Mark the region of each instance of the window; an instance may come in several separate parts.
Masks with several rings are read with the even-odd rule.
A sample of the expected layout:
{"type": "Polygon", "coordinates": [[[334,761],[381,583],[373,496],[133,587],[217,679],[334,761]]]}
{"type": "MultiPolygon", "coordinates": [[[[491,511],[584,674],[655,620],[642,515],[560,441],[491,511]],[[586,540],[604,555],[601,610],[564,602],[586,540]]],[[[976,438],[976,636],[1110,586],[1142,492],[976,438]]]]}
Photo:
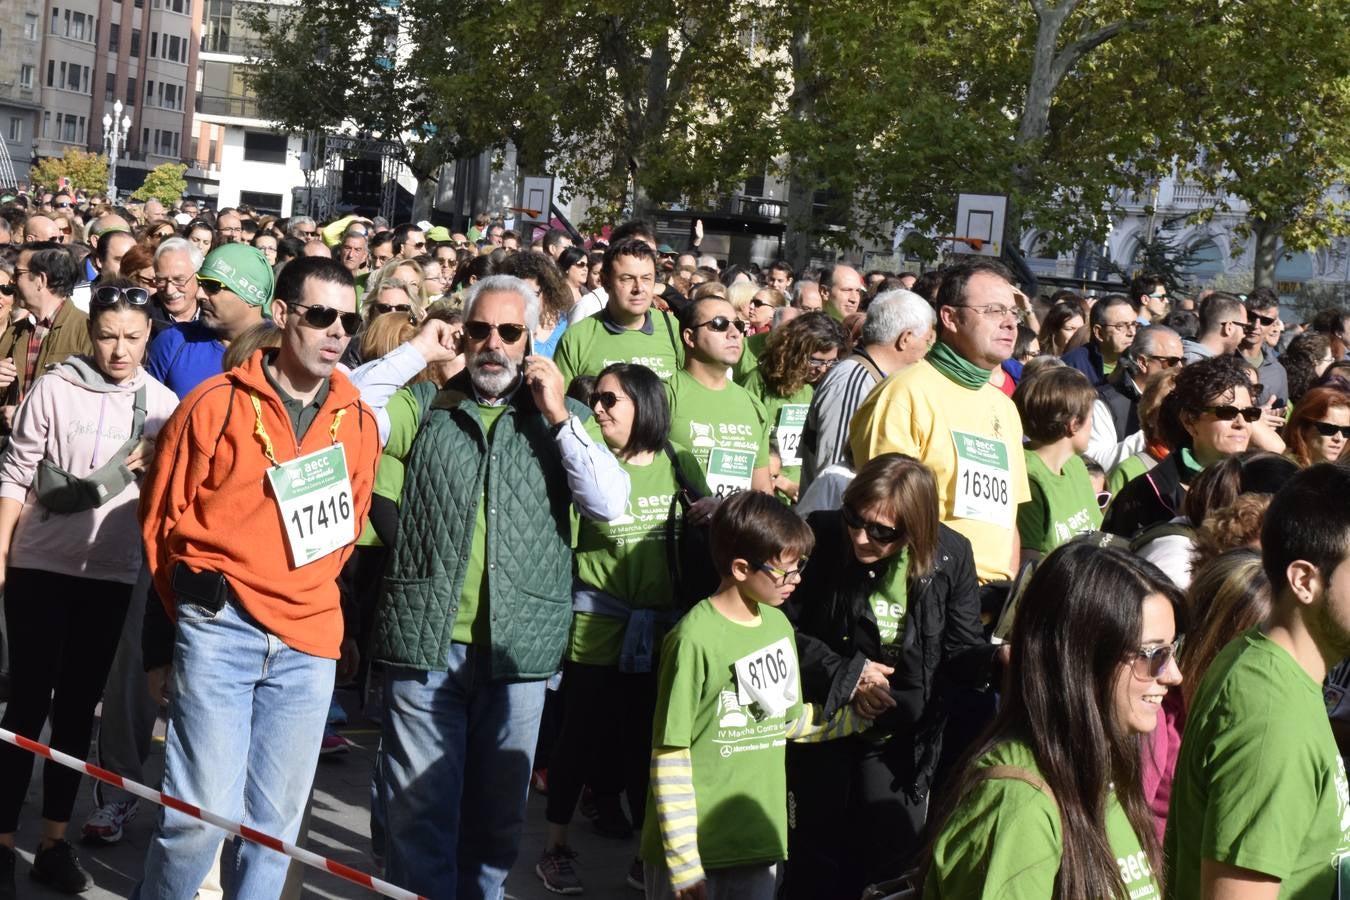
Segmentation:
{"type": "Polygon", "coordinates": [[[23,141],[23,120],[19,117],[10,117],[7,136],[9,141],[13,143],[19,143],[23,141]]]}
{"type": "Polygon", "coordinates": [[[50,137],[51,131],[51,111],[43,111],[42,137],[46,138],[50,137]]]}
{"type": "Polygon", "coordinates": [[[145,100],[147,105],[153,105],[155,82],[152,80],[147,80],[146,85],[147,86],[145,100]]]}
{"type": "MultiPolygon", "coordinates": [[[[185,49],[185,42],[179,37],[175,35],[167,37],[167,58],[176,62],[181,62],[185,60],[180,59],[180,52],[185,49]]],[[[185,52],[181,56],[186,57],[185,52]]]]}
{"type": "Polygon", "coordinates": [[[105,102],[113,102],[115,98],[116,88],[116,73],[109,72],[105,74],[105,102]]]}
{"type": "Polygon", "coordinates": [[[134,0],[134,8],[138,9],[142,9],[144,6],[144,0],[134,0]]]}
{"type": "Polygon", "coordinates": [[[148,57],[155,58],[159,56],[158,46],[159,44],[159,32],[151,31],[148,57]]]}
{"type": "MultiPolygon", "coordinates": [[[[55,80],[54,76],[55,68],[55,62],[49,59],[47,71],[46,84],[49,87],[55,87],[55,80]]],[[[62,75],[64,80],[64,69],[62,75]]]]}
{"type": "Polygon", "coordinates": [[[138,87],[136,77],[128,77],[127,81],[126,98],[126,106],[130,107],[134,106],[138,98],[138,87]]]}
{"type": "Polygon", "coordinates": [[[25,90],[32,90],[34,78],[34,67],[31,65],[22,65],[20,68],[20,87],[25,90]]]}
{"type": "Polygon", "coordinates": [[[56,140],[66,143],[82,143],[85,130],[86,117],[77,115],[56,113],[56,140]]]}
{"type": "Polygon", "coordinates": [[[150,143],[150,130],[147,128],[143,128],[143,139],[141,143],[141,149],[145,149],[150,143]]]}
{"type": "Polygon", "coordinates": [[[250,161],[279,164],[285,164],[288,141],[287,135],[246,131],[244,137],[244,160],[250,161]]]}
{"type": "MultiPolygon", "coordinates": [[[[67,36],[73,39],[82,41],[86,40],[86,34],[87,18],[85,14],[78,12],[73,12],[67,32],[67,36]]],[[[92,32],[92,26],[87,30],[92,32]]]]}
{"type": "Polygon", "coordinates": [[[109,25],[109,35],[108,50],[112,53],[117,53],[119,49],[120,35],[120,24],[114,23],[109,25]]]}
{"type": "Polygon", "coordinates": [[[279,216],[281,212],[282,195],[278,194],[246,191],[240,191],[240,204],[250,206],[260,213],[279,216]]]}
{"type": "Polygon", "coordinates": [[[132,57],[139,57],[141,49],[141,30],[133,28],[131,38],[129,54],[132,57]]]}
{"type": "Polygon", "coordinates": [[[60,8],[53,6],[51,16],[50,33],[54,35],[60,34],[60,8]]]}
{"type": "Polygon", "coordinates": [[[27,40],[32,41],[36,41],[38,34],[38,17],[36,13],[26,13],[24,23],[24,35],[27,40]]]}

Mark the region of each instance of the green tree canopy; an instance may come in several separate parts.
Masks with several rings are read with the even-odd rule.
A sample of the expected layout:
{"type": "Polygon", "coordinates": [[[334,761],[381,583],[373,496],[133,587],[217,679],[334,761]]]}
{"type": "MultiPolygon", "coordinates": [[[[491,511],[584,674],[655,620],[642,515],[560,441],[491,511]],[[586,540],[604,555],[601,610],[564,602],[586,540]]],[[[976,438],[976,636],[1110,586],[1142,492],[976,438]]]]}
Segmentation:
{"type": "Polygon", "coordinates": [[[38,164],[30,168],[29,181],[47,190],[57,190],[62,178],[68,179],[71,189],[90,194],[101,194],[106,191],[108,179],[108,162],[106,156],[68,147],[61,158],[49,157],[40,160],[38,164]]]}
{"type": "Polygon", "coordinates": [[[164,163],[151,170],[142,185],[131,195],[132,199],[140,200],[157,199],[167,207],[172,207],[180,200],[187,187],[184,175],[187,165],[176,163],[164,163]]]}

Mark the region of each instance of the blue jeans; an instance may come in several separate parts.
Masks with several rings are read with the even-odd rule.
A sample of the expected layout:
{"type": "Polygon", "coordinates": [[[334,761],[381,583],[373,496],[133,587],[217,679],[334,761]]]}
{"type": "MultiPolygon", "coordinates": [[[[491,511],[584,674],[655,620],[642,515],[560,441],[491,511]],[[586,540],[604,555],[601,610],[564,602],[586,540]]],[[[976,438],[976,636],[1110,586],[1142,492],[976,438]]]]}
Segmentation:
{"type": "Polygon", "coordinates": [[[446,672],[424,672],[403,668],[387,669],[380,759],[386,796],[386,877],[395,884],[437,900],[501,900],[504,882],[518,855],[537,733],[546,690],[546,681],[507,683],[491,681],[489,649],[453,643],[446,672]]]}
{"type": "MultiPolygon", "coordinates": [[[[176,625],[172,695],[166,739],[163,790],[168,794],[292,843],[296,840],[312,783],[335,676],[335,661],[296,651],[265,630],[233,601],[214,614],[193,605],[179,605],[176,625]]],[[[217,828],[163,807],[146,859],[143,878],[135,897],[190,900],[210,869],[224,833],[217,828]]],[[[246,841],[232,860],[228,852],[222,861],[222,879],[230,896],[245,898],[278,897],[287,874],[288,859],[281,854],[246,841]]]]}

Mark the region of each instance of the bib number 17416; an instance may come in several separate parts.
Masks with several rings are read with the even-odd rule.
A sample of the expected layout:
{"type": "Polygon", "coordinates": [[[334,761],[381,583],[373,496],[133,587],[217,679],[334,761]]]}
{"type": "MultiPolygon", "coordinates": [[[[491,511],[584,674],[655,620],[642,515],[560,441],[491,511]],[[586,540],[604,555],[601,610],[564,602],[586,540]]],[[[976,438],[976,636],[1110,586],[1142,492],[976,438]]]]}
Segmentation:
{"type": "Polygon", "coordinates": [[[269,469],[268,478],[281,515],[293,569],[323,557],[353,542],[356,536],[352,489],[347,471],[345,455],[339,445],[299,457],[269,469]]]}

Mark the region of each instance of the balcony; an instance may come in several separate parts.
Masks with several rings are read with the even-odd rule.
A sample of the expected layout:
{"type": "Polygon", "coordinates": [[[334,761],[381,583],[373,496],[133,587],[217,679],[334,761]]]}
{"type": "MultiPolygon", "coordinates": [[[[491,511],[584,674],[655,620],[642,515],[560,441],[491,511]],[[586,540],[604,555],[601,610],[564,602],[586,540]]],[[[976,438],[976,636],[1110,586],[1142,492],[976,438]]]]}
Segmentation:
{"type": "Polygon", "coordinates": [[[1215,207],[1226,199],[1225,195],[1209,192],[1196,182],[1178,181],[1173,184],[1172,195],[1172,206],[1188,209],[1206,209],[1215,207]]]}

